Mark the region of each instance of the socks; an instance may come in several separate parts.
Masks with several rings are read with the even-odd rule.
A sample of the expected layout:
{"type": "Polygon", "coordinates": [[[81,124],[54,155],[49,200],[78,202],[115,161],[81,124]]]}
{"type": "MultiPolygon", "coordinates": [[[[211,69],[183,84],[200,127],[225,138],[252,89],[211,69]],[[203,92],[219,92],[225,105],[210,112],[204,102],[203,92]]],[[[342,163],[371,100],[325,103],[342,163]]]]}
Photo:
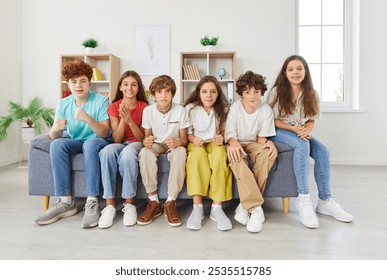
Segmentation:
{"type": "Polygon", "coordinates": [[[212,204],[211,207],[211,209],[222,208],[222,205],[220,204],[212,204]]]}
{"type": "Polygon", "coordinates": [[[69,205],[72,203],[72,197],[70,196],[62,196],[59,198],[62,203],[69,205]]]}
{"type": "Polygon", "coordinates": [[[149,199],[152,201],[157,201],[159,204],[159,199],[157,194],[151,196],[149,196],[149,199]]]}
{"type": "Polygon", "coordinates": [[[168,195],[168,197],[166,201],[167,202],[174,200],[176,199],[174,198],[173,198],[168,195]]]}
{"type": "Polygon", "coordinates": [[[91,196],[87,197],[87,201],[96,201],[98,204],[98,198],[96,197],[89,197],[91,196]]]}
{"type": "Polygon", "coordinates": [[[199,208],[203,209],[203,204],[195,204],[194,203],[193,208],[199,208]]]}

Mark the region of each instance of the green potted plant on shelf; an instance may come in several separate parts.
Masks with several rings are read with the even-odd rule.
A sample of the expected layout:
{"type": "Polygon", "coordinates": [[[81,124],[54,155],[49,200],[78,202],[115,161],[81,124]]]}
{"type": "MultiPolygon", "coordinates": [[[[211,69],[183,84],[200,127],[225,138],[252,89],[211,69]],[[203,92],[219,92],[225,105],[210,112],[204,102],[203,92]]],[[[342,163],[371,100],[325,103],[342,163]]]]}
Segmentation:
{"type": "Polygon", "coordinates": [[[42,100],[38,97],[34,97],[25,108],[19,103],[9,101],[9,115],[5,116],[0,116],[0,142],[6,139],[8,134],[8,129],[11,124],[18,121],[23,123],[22,134],[22,140],[29,140],[34,136],[42,133],[42,129],[43,123],[48,127],[52,127],[54,120],[55,110],[51,108],[43,107],[42,100]]]}
{"type": "Polygon", "coordinates": [[[210,51],[214,48],[213,47],[217,45],[219,37],[214,37],[214,36],[210,38],[208,37],[210,36],[206,35],[200,39],[200,42],[202,46],[205,46],[206,50],[206,51],[210,51]]]}
{"type": "Polygon", "coordinates": [[[82,44],[85,48],[87,54],[90,54],[94,52],[94,48],[95,48],[99,45],[98,40],[97,40],[93,38],[89,38],[85,40],[82,43],[82,44]]]}

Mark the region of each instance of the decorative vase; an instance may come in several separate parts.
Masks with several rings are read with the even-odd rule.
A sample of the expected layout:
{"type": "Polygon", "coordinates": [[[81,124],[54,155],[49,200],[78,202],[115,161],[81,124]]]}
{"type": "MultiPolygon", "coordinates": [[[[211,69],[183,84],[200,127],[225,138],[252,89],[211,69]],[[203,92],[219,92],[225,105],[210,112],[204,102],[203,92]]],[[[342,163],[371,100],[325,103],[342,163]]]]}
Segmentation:
{"type": "Polygon", "coordinates": [[[85,47],[85,50],[86,54],[93,54],[94,52],[94,48],[89,47],[85,47]]]}
{"type": "Polygon", "coordinates": [[[212,45],[207,45],[206,44],[205,49],[207,52],[213,51],[214,46],[212,45]]]}

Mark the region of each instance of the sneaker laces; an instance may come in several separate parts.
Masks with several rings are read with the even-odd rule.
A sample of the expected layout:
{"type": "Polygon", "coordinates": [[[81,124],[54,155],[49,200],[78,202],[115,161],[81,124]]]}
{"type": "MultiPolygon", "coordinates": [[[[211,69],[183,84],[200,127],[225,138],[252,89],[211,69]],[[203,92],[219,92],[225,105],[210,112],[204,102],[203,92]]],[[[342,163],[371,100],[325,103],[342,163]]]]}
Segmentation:
{"type": "Polygon", "coordinates": [[[303,211],[306,216],[313,216],[315,215],[313,207],[311,203],[302,203],[304,204],[303,207],[303,211]]]}
{"type": "Polygon", "coordinates": [[[166,208],[167,208],[167,212],[169,213],[171,218],[174,219],[179,219],[179,217],[176,206],[176,201],[172,200],[167,207],[165,207],[166,205],[163,206],[166,208]]]}
{"type": "Polygon", "coordinates": [[[131,209],[131,205],[133,207],[135,206],[129,203],[124,203],[123,206],[124,206],[122,210],[123,213],[124,211],[124,213],[129,210],[130,207],[131,209]]]}
{"type": "Polygon", "coordinates": [[[97,202],[93,200],[94,201],[87,201],[87,203],[86,203],[84,208],[87,215],[88,214],[93,214],[93,213],[95,210],[98,204],[97,202]]]}
{"type": "MultiPolygon", "coordinates": [[[[108,211],[109,207],[110,209],[111,207],[107,206],[101,211],[101,215],[102,214],[108,211]]],[[[111,206],[113,207],[115,206],[111,206]]]]}
{"type": "Polygon", "coordinates": [[[330,198],[326,200],[326,203],[328,203],[335,207],[340,208],[338,209],[342,209],[342,208],[339,204],[334,201],[334,199],[330,198]]]}

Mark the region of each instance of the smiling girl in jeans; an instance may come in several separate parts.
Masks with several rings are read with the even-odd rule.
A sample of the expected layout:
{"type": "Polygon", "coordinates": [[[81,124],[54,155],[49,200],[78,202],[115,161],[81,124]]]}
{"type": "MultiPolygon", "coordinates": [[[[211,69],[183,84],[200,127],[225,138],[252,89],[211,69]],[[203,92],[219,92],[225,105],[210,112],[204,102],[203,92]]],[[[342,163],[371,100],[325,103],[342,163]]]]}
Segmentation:
{"type": "Polygon", "coordinates": [[[136,71],[126,71],[121,77],[119,81],[116,96],[108,110],[114,143],[108,145],[99,152],[101,163],[102,180],[104,191],[103,198],[106,198],[106,206],[103,210],[98,224],[100,228],[107,228],[111,226],[116,215],[115,198],[117,175],[118,170],[122,178],[122,196],[125,200],[123,211],[124,212],[123,223],[124,226],[131,226],[137,223],[137,212],[136,208],[133,204],[137,189],[137,179],[139,174],[138,161],[138,156],[139,152],[143,146],[142,141],[144,136],[144,132],[141,126],[143,110],[148,104],[141,78],[136,71]]]}
{"type": "Polygon", "coordinates": [[[322,214],[331,216],[340,221],[345,222],[351,222],[354,217],[342,209],[332,198],[330,190],[330,171],[329,152],[326,147],[311,135],[315,122],[319,117],[319,99],[317,93],[313,87],[311,76],[307,63],[303,57],[294,55],[286,59],[271,91],[269,94],[268,102],[273,109],[274,113],[276,129],[276,135],[271,139],[276,142],[281,142],[292,146],[294,150],[293,165],[297,183],[299,195],[296,202],[296,207],[298,208],[301,222],[308,228],[318,228],[319,224],[310,199],[308,183],[309,169],[309,157],[313,158],[315,162],[314,171],[314,177],[317,184],[319,200],[316,208],[316,212],[322,214]]]}

